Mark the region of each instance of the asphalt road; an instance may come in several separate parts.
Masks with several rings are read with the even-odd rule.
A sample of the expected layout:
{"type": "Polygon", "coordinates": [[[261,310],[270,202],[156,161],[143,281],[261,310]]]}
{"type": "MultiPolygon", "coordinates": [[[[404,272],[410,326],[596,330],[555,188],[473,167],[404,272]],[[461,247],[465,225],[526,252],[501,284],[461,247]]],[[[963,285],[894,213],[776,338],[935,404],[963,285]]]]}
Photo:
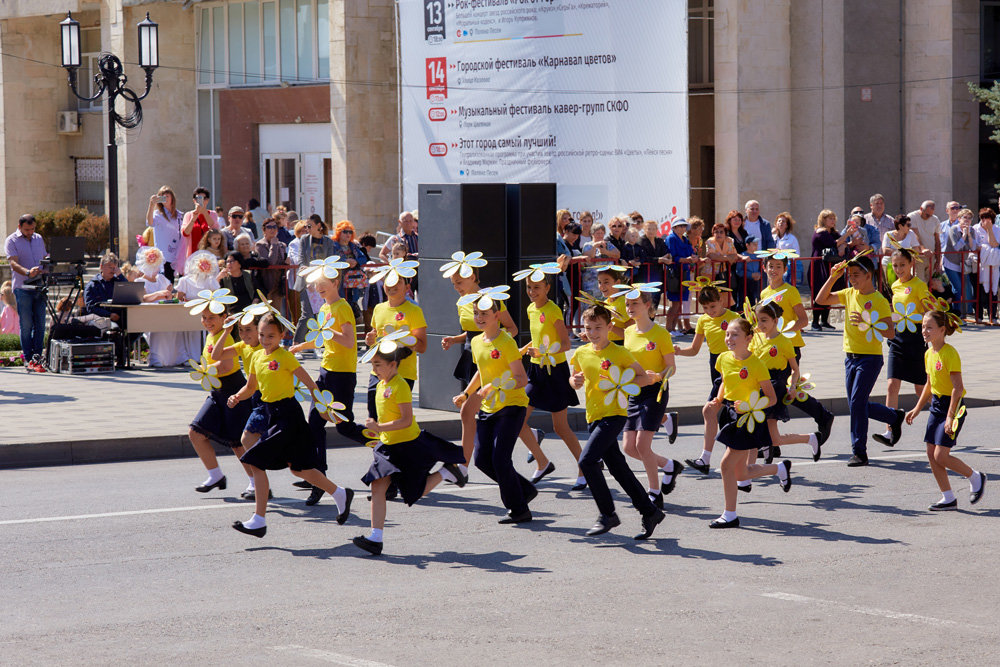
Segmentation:
{"type": "MultiPolygon", "coordinates": [[[[895,450],[874,446],[870,468],[847,469],[847,419],[838,418],[827,458],[813,465],[803,445],[792,459],[795,484],[787,496],[769,479],[740,497],[741,530],[713,531],[706,525],[721,512],[721,481],[685,473],[668,501],[668,517],[649,542],[635,543],[639,515],[620,502],[621,527],[601,538],[583,537],[597,513],[589,494],[570,493],[573,463],[562,445],[546,445],[559,469],[533,505],[536,521],[518,528],[496,525],[501,513],[497,489],[476,472],[466,488],[446,487],[412,508],[391,502],[383,557],[369,558],[349,543],[352,536],[367,533],[368,512],[360,479],[371,453],[364,448],[330,451],[336,479],[358,489],[357,515],[338,527],[330,498],[309,509],[286,471],[272,475],[276,497],[264,540],[238,534],[229,524],[250,517],[251,505],[236,499],[243,486],[233,459],[222,459],[231,481],[227,492],[193,493],[204,473],[193,459],[0,471],[0,663],[13,664],[332,664],[351,665],[586,664],[900,664],[991,663],[1000,644],[994,620],[1000,612],[1000,585],[994,571],[1000,512],[1000,450],[994,434],[1000,408],[972,409],[957,454],[993,478],[982,503],[969,510],[967,482],[953,478],[962,511],[932,515],[925,507],[939,498],[919,441],[924,425],[909,429],[895,450]]],[[[692,433],[671,447],[657,437],[656,449],[680,459],[698,454],[701,439],[692,433]]]]}

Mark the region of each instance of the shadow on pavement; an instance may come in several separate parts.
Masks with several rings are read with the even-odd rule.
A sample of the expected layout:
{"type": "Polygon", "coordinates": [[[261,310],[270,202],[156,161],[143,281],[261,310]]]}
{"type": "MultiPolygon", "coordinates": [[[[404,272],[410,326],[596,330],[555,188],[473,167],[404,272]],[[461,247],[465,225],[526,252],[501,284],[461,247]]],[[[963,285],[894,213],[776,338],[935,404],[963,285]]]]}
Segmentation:
{"type": "Polygon", "coordinates": [[[0,390],[0,405],[20,405],[70,402],[78,400],[75,397],[50,394],[39,394],[4,390],[0,390]]]}
{"type": "Polygon", "coordinates": [[[505,551],[497,551],[482,554],[466,552],[447,551],[428,554],[396,555],[384,553],[377,557],[370,556],[351,543],[347,543],[335,547],[307,549],[298,549],[269,546],[248,548],[247,551],[284,551],[296,557],[305,557],[323,559],[342,557],[370,558],[392,564],[410,566],[425,570],[431,564],[448,565],[454,567],[474,568],[488,572],[518,574],[537,574],[550,573],[549,569],[533,566],[519,566],[512,563],[527,556],[523,554],[515,554],[505,551]]]}

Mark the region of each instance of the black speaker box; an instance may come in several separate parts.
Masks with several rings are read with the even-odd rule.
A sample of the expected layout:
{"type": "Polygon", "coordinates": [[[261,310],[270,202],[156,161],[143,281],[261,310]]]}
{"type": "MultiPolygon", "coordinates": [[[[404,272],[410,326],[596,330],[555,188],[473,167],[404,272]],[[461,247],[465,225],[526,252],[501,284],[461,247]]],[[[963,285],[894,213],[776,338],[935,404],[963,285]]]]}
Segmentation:
{"type": "Polygon", "coordinates": [[[506,188],[508,243],[512,253],[519,258],[536,257],[555,258],[556,216],[556,183],[523,183],[521,184],[508,184],[506,188]]]}
{"type": "MultiPolygon", "coordinates": [[[[422,259],[419,268],[421,289],[419,293],[420,305],[424,312],[428,323],[428,333],[448,335],[457,335],[461,330],[458,323],[457,308],[458,293],[454,289],[449,278],[443,278],[439,268],[449,260],[437,259],[422,259]]],[[[502,260],[491,260],[486,267],[479,269],[480,282],[481,288],[503,284],[510,284],[512,294],[519,286],[511,284],[506,262],[502,260]]],[[[504,304],[511,309],[510,299],[504,304]]]]}
{"type": "Polygon", "coordinates": [[[505,184],[468,183],[464,184],[419,184],[418,189],[420,252],[421,258],[447,258],[458,249],[467,252],[482,251],[486,257],[501,258],[507,257],[507,200],[505,184]]]}

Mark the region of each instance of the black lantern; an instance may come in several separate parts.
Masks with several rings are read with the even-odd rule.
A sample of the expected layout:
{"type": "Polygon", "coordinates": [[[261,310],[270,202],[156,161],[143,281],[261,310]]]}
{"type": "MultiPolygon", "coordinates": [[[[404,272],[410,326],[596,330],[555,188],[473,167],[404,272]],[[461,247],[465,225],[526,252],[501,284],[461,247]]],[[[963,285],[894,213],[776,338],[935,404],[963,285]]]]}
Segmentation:
{"type": "Polygon", "coordinates": [[[148,70],[158,67],[158,24],[151,20],[148,11],[144,20],[137,24],[138,33],[139,61],[140,67],[148,70]]]}
{"type": "Polygon", "coordinates": [[[80,67],[81,63],[80,30],[80,23],[71,17],[71,13],[68,12],[66,18],[60,23],[61,29],[62,59],[62,66],[67,69],[80,67]]]}

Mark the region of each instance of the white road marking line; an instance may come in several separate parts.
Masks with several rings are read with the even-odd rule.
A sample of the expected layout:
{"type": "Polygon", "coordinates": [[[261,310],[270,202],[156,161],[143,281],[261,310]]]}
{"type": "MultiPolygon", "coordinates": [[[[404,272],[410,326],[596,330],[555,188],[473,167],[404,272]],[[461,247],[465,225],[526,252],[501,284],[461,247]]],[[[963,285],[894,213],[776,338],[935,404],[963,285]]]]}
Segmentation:
{"type": "Polygon", "coordinates": [[[273,651],[279,651],[291,653],[301,657],[312,658],[334,664],[343,665],[350,667],[393,667],[384,663],[357,658],[333,652],[305,647],[300,645],[286,645],[284,646],[274,646],[269,649],[273,651]]]}
{"type": "Polygon", "coordinates": [[[956,621],[931,617],[876,608],[857,606],[845,603],[808,597],[795,594],[779,592],[761,594],[764,597],[792,602],[837,608],[856,613],[872,616],[878,616],[890,619],[911,621],[938,626],[948,626],[979,627],[969,625],[965,623],[960,624],[956,621]]]}
{"type": "Polygon", "coordinates": [[[227,504],[225,505],[208,505],[170,508],[162,508],[126,511],[77,515],[34,518],[30,519],[0,520],[0,525],[6,525],[40,523],[114,517],[137,515],[217,509],[234,509],[234,505],[227,504]]]}

